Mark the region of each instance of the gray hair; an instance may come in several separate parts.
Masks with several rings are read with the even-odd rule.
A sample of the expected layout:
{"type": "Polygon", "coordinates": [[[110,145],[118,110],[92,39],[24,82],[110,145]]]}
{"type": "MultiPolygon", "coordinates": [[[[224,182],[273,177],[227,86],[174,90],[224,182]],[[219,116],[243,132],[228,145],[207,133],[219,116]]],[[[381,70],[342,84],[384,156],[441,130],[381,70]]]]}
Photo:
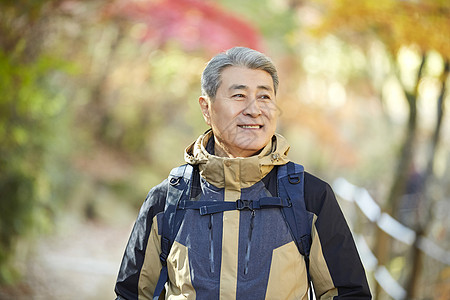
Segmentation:
{"type": "Polygon", "coordinates": [[[217,55],[210,60],[202,73],[201,82],[202,95],[207,96],[211,99],[214,99],[217,91],[221,83],[221,73],[226,67],[235,66],[240,66],[252,69],[259,69],[267,72],[271,75],[273,82],[275,95],[277,90],[279,81],[276,68],[270,58],[263,54],[255,50],[244,47],[235,47],[217,55]]]}

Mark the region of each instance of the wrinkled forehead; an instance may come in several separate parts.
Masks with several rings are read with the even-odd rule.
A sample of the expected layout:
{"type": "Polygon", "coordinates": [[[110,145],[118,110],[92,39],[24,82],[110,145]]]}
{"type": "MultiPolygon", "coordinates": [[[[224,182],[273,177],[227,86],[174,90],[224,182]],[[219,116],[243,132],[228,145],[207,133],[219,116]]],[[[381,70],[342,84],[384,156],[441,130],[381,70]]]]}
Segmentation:
{"type": "Polygon", "coordinates": [[[230,90],[247,90],[251,89],[266,90],[264,91],[275,93],[275,91],[273,79],[269,72],[262,69],[253,68],[249,68],[244,66],[227,66],[221,70],[220,74],[220,78],[218,88],[230,90]]]}

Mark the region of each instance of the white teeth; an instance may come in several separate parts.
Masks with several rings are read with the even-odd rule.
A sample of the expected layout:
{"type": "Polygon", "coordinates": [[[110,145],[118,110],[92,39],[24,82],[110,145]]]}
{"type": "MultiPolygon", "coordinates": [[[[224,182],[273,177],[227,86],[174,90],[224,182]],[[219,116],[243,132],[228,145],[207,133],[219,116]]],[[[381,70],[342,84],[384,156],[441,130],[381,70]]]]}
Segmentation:
{"type": "Polygon", "coordinates": [[[241,127],[247,129],[256,129],[261,127],[258,125],[243,125],[239,127],[241,127]]]}

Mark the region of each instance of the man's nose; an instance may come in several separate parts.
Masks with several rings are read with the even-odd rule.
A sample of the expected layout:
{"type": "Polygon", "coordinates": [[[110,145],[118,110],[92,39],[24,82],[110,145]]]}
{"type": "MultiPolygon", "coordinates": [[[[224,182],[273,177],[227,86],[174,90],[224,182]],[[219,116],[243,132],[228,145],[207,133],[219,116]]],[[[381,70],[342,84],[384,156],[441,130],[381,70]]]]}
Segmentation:
{"type": "Polygon", "coordinates": [[[254,117],[261,115],[261,109],[259,104],[257,100],[255,99],[249,99],[245,108],[243,111],[243,112],[244,115],[248,115],[254,117]]]}

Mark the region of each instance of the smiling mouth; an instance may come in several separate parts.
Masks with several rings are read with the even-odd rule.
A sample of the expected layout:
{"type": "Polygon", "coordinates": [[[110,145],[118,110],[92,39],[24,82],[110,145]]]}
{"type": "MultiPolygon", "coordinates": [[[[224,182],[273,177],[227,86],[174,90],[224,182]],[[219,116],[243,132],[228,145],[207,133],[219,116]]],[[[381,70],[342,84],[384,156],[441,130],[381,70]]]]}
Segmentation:
{"type": "Polygon", "coordinates": [[[241,128],[246,129],[259,129],[263,127],[262,125],[237,125],[241,128]]]}

